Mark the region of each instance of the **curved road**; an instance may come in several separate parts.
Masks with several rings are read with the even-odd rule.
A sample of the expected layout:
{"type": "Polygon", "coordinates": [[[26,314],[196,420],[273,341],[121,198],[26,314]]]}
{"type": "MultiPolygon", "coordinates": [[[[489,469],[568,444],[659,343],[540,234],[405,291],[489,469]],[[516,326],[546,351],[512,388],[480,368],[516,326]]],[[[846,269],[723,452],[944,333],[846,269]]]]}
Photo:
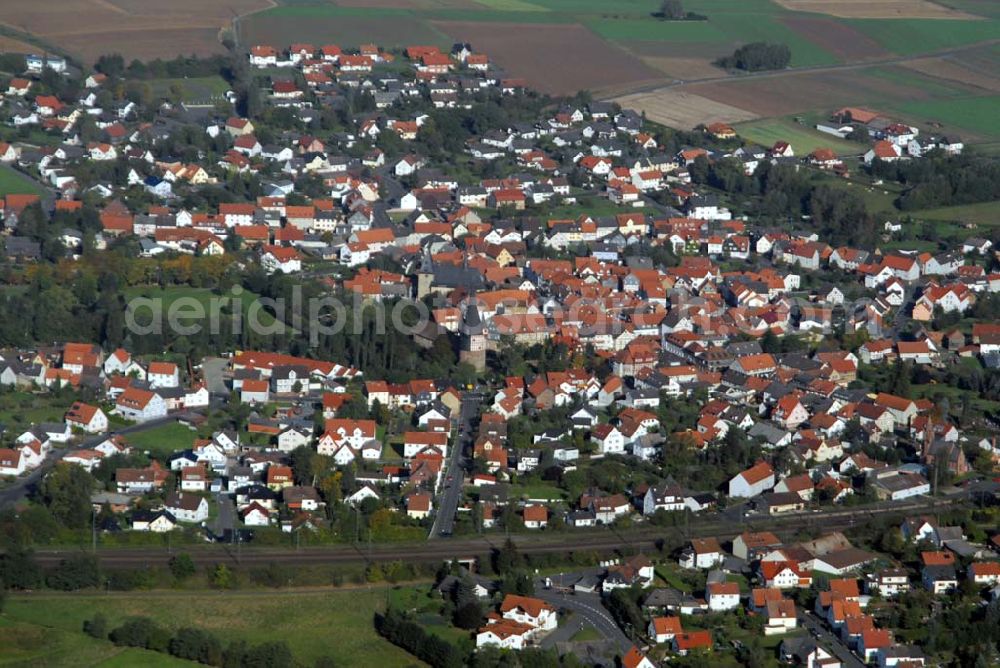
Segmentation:
{"type": "Polygon", "coordinates": [[[620,655],[624,655],[634,644],[617,625],[601,602],[601,596],[597,594],[576,593],[572,594],[552,589],[546,589],[536,586],[534,596],[558,608],[564,608],[571,611],[589,624],[618,650],[620,655]]]}

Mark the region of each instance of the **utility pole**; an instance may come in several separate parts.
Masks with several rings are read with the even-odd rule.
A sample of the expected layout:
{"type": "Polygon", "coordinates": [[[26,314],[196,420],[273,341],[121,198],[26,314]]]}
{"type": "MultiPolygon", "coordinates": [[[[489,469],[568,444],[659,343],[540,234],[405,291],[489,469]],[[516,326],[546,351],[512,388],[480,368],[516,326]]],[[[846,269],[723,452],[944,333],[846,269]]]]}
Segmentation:
{"type": "Polygon", "coordinates": [[[96,526],[96,509],[92,506],[92,553],[96,554],[97,537],[96,526]]]}

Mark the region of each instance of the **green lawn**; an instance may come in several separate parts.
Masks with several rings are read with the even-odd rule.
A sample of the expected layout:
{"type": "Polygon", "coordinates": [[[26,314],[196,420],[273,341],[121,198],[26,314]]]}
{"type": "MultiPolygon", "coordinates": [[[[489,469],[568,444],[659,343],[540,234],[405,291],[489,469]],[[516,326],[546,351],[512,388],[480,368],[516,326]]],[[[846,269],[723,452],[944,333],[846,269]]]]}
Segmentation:
{"type": "MultiPolygon", "coordinates": [[[[110,595],[93,593],[24,595],[14,595],[8,601],[4,616],[14,624],[46,625],[57,629],[58,636],[96,655],[92,658],[80,655],[80,661],[31,661],[31,665],[100,665],[99,661],[110,658],[111,645],[90,640],[80,632],[84,620],[102,611],[112,628],[128,616],[148,616],[169,627],[195,626],[216,635],[223,643],[240,638],[252,643],[283,640],[288,643],[300,665],[312,665],[319,657],[332,656],[341,665],[389,668],[420,665],[418,660],[379,637],[373,629],[373,615],[384,608],[388,589],[379,588],[306,592],[181,592],[159,591],[110,595]]],[[[43,642],[22,643],[38,655],[54,650],[43,642]]],[[[143,660],[131,662],[125,657],[109,665],[162,665],[143,660]]],[[[14,644],[0,640],[0,662],[14,644]]],[[[33,656],[22,654],[11,658],[31,660],[33,656]]],[[[70,648],[65,655],[77,658],[77,653],[70,648]]]]}
{"type": "Polygon", "coordinates": [[[510,493],[510,498],[519,498],[523,497],[533,499],[566,500],[566,491],[555,486],[542,483],[536,484],[517,484],[511,486],[510,493]]]}
{"type": "Polygon", "coordinates": [[[0,197],[10,194],[36,194],[41,195],[43,191],[37,184],[26,176],[18,172],[8,165],[0,165],[0,197]]]}
{"type": "Polygon", "coordinates": [[[217,76],[208,77],[155,79],[149,82],[153,95],[157,98],[166,98],[172,96],[172,88],[177,87],[180,92],[181,101],[192,103],[201,103],[210,102],[214,99],[221,98],[230,87],[229,83],[221,77],[217,76]]]}
{"type": "MultiPolygon", "coordinates": [[[[182,325],[200,324],[207,329],[211,326],[211,315],[218,312],[223,318],[232,318],[232,306],[236,301],[240,301],[243,317],[243,325],[247,326],[251,308],[260,297],[246,290],[237,296],[230,294],[218,294],[209,289],[182,286],[163,289],[156,287],[138,287],[128,288],[125,292],[126,299],[130,301],[139,298],[153,301],[152,305],[145,301],[135,301],[136,319],[143,324],[149,323],[151,308],[160,314],[165,327],[168,323],[172,310],[182,325]]],[[[254,307],[254,318],[264,327],[269,327],[277,321],[269,311],[254,307]]]]}
{"type": "Polygon", "coordinates": [[[995,226],[1000,225],[1000,201],[988,202],[939,208],[912,212],[914,218],[921,219],[960,222],[964,223],[968,222],[986,226],[995,226]]]}
{"type": "Polygon", "coordinates": [[[162,653],[136,648],[126,648],[114,656],[96,665],[100,668],[133,668],[137,666],[144,668],[171,668],[185,666],[198,666],[202,664],[181,659],[162,653]]]}
{"type": "Polygon", "coordinates": [[[582,628],[573,635],[570,639],[571,642],[590,642],[602,640],[603,636],[593,627],[588,625],[582,628]]]}
{"type": "Polygon", "coordinates": [[[148,450],[151,454],[164,457],[181,450],[190,449],[196,437],[196,432],[183,425],[175,422],[171,422],[145,431],[124,435],[125,439],[130,445],[139,450],[148,450]]]}
{"type": "Polygon", "coordinates": [[[58,395],[45,393],[35,394],[19,391],[5,391],[0,393],[0,422],[8,429],[26,428],[30,425],[42,422],[61,422],[66,411],[74,400],[71,394],[64,394],[58,395]]]}
{"type": "Polygon", "coordinates": [[[841,156],[861,154],[866,149],[863,145],[838,138],[797,123],[789,119],[780,118],[754,121],[734,126],[741,137],[766,147],[771,147],[778,141],[786,141],[791,144],[797,156],[804,156],[819,148],[830,148],[841,156]]]}

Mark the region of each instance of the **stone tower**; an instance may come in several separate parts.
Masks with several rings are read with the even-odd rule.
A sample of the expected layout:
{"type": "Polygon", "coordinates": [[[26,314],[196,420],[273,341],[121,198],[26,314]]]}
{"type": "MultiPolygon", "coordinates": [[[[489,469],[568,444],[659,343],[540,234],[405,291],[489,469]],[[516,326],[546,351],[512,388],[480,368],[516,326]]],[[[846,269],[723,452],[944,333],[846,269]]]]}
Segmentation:
{"type": "Polygon", "coordinates": [[[477,297],[474,292],[467,300],[460,329],[461,340],[460,351],[460,361],[471,364],[478,372],[486,369],[486,337],[484,328],[477,305],[477,297]]]}
{"type": "Polygon", "coordinates": [[[433,262],[431,258],[429,250],[426,250],[422,258],[421,263],[416,273],[417,282],[416,289],[416,298],[418,301],[423,299],[426,295],[430,293],[434,277],[434,273],[433,262]]]}

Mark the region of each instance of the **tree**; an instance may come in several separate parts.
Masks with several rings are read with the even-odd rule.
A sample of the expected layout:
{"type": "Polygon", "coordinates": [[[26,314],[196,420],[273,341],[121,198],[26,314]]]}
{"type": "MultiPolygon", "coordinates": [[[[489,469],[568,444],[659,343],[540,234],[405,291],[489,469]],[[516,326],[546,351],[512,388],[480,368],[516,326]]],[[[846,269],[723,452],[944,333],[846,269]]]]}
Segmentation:
{"type": "Polygon", "coordinates": [[[716,64],[726,69],[738,69],[748,71],[753,71],[783,69],[789,65],[791,58],[791,52],[788,46],[784,44],[774,44],[762,42],[754,42],[737,48],[733,54],[719,59],[716,64]]]}
{"type": "Polygon", "coordinates": [[[37,588],[42,582],[43,578],[42,570],[35,560],[31,552],[20,550],[12,550],[0,555],[0,589],[11,589],[28,590],[37,588]]]}
{"type": "Polygon", "coordinates": [[[61,462],[42,480],[39,491],[41,499],[59,522],[68,528],[78,529],[87,527],[91,519],[91,495],[94,485],[94,478],[81,467],[61,462]]]}
{"type": "Polygon", "coordinates": [[[182,553],[172,557],[169,561],[169,566],[171,573],[177,581],[182,581],[194,575],[196,571],[194,563],[190,556],[186,553],[182,553]]]}
{"type": "Polygon", "coordinates": [[[512,572],[521,567],[523,560],[515,545],[511,539],[508,537],[503,546],[495,552],[494,567],[495,571],[502,576],[512,572]]]}
{"type": "Polygon", "coordinates": [[[232,572],[226,564],[218,564],[213,568],[210,579],[212,586],[218,589],[226,589],[231,588],[234,584],[234,580],[232,572]]]}
{"type": "Polygon", "coordinates": [[[476,601],[470,601],[455,609],[453,617],[453,623],[458,627],[463,629],[472,630],[479,628],[482,624],[483,618],[482,606],[476,601]]]}
{"type": "Polygon", "coordinates": [[[660,13],[662,18],[670,20],[679,20],[686,17],[686,13],[682,5],[681,0],[663,0],[660,9],[660,13]]]}

